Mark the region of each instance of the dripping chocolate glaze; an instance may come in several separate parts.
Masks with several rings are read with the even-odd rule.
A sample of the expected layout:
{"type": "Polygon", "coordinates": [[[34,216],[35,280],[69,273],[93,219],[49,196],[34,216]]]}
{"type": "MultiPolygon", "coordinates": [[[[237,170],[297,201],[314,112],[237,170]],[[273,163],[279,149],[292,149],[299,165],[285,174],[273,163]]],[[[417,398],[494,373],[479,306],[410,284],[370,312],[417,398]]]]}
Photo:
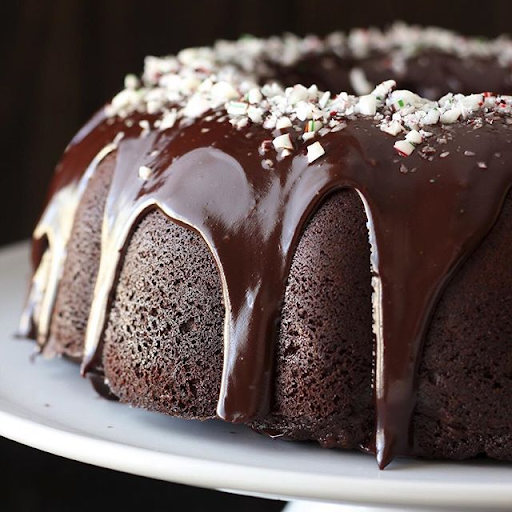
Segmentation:
{"type": "Polygon", "coordinates": [[[67,147],[61,160],[56,169],[49,192],[46,206],[34,232],[32,248],[32,261],[34,272],[31,286],[19,327],[19,335],[36,338],[40,347],[44,346],[48,338],[51,316],[56,297],[58,286],[66,257],[66,247],[73,225],[75,213],[83,193],[99,162],[116,147],[114,140],[118,137],[105,122],[104,113],[100,111],[79,131],[67,147]]]}
{"type": "MultiPolygon", "coordinates": [[[[410,427],[415,401],[415,381],[423,341],[434,306],[449,278],[492,228],[512,180],[512,169],[504,163],[512,161],[511,128],[500,118],[476,131],[460,123],[447,128],[434,127],[435,135],[449,130],[448,143],[437,148],[450,156],[426,162],[417,152],[405,160],[396,155],[392,137],[379,130],[371,118],[350,119],[345,129],[321,138],[326,155],[309,166],[303,149],[265,169],[257,150],[269,133],[256,124],[238,131],[225,120],[199,120],[182,127],[141,136],[137,123],[128,130],[123,122],[94,121],[88,132],[70,146],[58,172],[47,211],[59,207],[54,203],[59,191],[78,186],[99,161],[97,155],[123,130],[124,138],[111,147],[115,160],[115,169],[105,209],[102,234],[102,255],[86,337],[83,372],[96,371],[101,364],[101,339],[116,278],[131,233],[144,213],[157,207],[170,218],[198,232],[207,243],[220,271],[226,313],[224,333],[224,364],[217,416],[231,422],[247,422],[268,413],[272,394],[274,347],[278,329],[280,310],[292,256],[307,221],[331,192],[347,187],[358,191],[367,213],[373,275],[376,369],[375,392],[376,429],[374,450],[382,468],[396,456],[416,453],[410,427]],[[141,165],[153,170],[147,180],[138,177],[141,165]],[[480,160],[488,164],[485,170],[476,165],[480,160]],[[473,157],[465,156],[466,149],[477,154],[473,157]],[[410,171],[401,173],[401,163],[410,171]]],[[[40,239],[55,229],[56,216],[47,220],[40,239]]],[[[29,300],[28,315],[41,308],[29,300]]],[[[54,258],[50,236],[47,257],[54,258]]],[[[58,279],[46,283],[58,287],[58,279]]],[[[44,288],[35,298],[50,292],[44,288]]]]}

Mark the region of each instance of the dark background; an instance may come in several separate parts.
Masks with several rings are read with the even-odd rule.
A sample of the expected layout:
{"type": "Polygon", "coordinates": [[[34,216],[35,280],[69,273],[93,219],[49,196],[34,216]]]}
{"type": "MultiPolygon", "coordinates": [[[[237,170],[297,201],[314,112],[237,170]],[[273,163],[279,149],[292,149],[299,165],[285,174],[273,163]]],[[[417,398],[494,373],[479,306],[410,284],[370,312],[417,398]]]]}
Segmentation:
{"type": "MultiPolygon", "coordinates": [[[[384,26],[397,18],[412,23],[440,25],[471,35],[494,36],[509,31],[512,9],[511,0],[413,2],[405,0],[356,1],[300,0],[216,0],[212,1],[126,0],[0,0],[0,192],[0,245],[28,237],[38,216],[48,182],[61,152],[82,123],[120,88],[127,72],[141,72],[144,55],[173,53],[186,46],[207,44],[218,38],[234,38],[245,33],[264,36],[289,31],[302,35],[311,32],[321,34],[357,26],[384,26]]],[[[134,477],[65,460],[0,440],[0,510],[21,512],[103,510],[108,508],[129,511],[205,510],[281,510],[280,503],[226,495],[134,477]]]]}
{"type": "Polygon", "coordinates": [[[158,0],[0,0],[0,61],[2,68],[0,87],[0,105],[1,155],[0,186],[4,196],[0,202],[0,244],[28,237],[39,213],[45,189],[56,162],[67,143],[88,117],[122,87],[124,75],[128,72],[141,72],[144,55],[173,53],[186,46],[207,44],[220,37],[235,38],[241,34],[269,35],[289,31],[301,34],[312,32],[323,34],[339,29],[372,25],[383,26],[398,18],[409,22],[440,25],[474,35],[494,36],[509,30],[512,8],[511,0],[464,1],[356,0],[349,1],[309,0],[190,0],[186,1],[158,0]]]}

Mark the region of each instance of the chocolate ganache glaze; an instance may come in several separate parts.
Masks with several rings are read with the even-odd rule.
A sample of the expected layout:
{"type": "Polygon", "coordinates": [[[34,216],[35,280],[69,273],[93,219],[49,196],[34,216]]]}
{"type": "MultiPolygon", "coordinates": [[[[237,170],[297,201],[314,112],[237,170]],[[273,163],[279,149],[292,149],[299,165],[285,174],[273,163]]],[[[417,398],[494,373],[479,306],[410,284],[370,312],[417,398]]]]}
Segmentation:
{"type": "MultiPolygon", "coordinates": [[[[415,404],[415,385],[423,341],[434,306],[450,277],[493,227],[512,182],[512,151],[507,99],[485,94],[432,104],[407,92],[393,91],[394,83],[378,86],[372,95],[329,100],[346,102],[340,111],[335,102],[318,107],[327,113],[316,123],[333,128],[320,134],[308,127],[318,141],[305,145],[309,140],[295,122],[274,123],[270,128],[263,122],[243,122],[255,101],[232,101],[225,107],[211,104],[198,115],[177,114],[169,107],[163,113],[136,108],[128,112],[101,112],[73,139],[56,171],[48,204],[34,235],[34,277],[20,331],[37,336],[39,345],[44,348],[49,334],[50,319],[76,209],[88,181],[102,159],[114,159],[114,171],[105,206],[101,239],[101,257],[86,334],[83,374],[101,372],[102,336],[111,299],[129,239],[141,218],[156,208],[172,220],[197,232],[207,243],[220,273],[225,310],[224,333],[224,363],[217,413],[223,420],[247,423],[268,414],[272,392],[274,351],[286,281],[296,246],[309,219],[330,194],[346,187],[357,191],[365,207],[371,251],[375,353],[375,438],[373,450],[382,469],[396,456],[416,454],[410,427],[415,404]],[[387,113],[402,109],[401,101],[411,108],[396,120],[387,113]],[[393,130],[393,121],[408,124],[410,129],[393,130]],[[411,114],[426,122],[411,128],[411,114]],[[165,115],[177,115],[178,121],[164,124],[165,115]],[[437,121],[426,125],[427,115],[437,115],[437,121]],[[394,142],[400,132],[408,133],[404,141],[394,142]],[[413,152],[425,140],[437,141],[413,152]]],[[[315,100],[320,106],[325,95],[314,90],[315,100]]],[[[260,98],[253,87],[247,94],[260,98]]],[[[283,93],[289,97],[304,88],[283,93]]],[[[314,124],[314,114],[303,121],[314,124]]],[[[299,122],[302,114],[292,105],[299,122]]]]}

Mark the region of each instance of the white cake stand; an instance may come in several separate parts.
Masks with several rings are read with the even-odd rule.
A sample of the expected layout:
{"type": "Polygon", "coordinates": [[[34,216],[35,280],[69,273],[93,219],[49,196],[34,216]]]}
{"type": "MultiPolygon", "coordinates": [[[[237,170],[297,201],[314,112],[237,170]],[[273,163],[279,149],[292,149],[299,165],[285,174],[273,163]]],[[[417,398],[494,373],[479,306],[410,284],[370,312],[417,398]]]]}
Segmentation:
{"type": "Polygon", "coordinates": [[[163,480],[255,496],[294,500],[286,509],[293,512],[395,510],[509,510],[512,505],[512,465],[479,460],[462,463],[411,461],[394,462],[386,471],[379,471],[373,458],[364,454],[322,449],[313,444],[284,442],[261,436],[246,428],[217,421],[202,422],[180,420],[131,408],[99,398],[86,380],[79,378],[77,366],[63,360],[29,359],[34,350],[31,343],[13,338],[28,279],[28,245],[21,244],[0,250],[0,435],[30,446],[62,456],[111,469],[163,480]]]}

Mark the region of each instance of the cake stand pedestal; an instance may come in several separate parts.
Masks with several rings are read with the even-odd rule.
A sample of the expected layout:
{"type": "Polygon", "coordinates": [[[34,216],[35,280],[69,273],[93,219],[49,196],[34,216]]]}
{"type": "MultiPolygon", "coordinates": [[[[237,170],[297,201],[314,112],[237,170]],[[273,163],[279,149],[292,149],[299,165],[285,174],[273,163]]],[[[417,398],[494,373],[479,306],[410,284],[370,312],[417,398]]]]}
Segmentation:
{"type": "Polygon", "coordinates": [[[286,442],[259,435],[247,428],[218,421],[200,422],[182,420],[131,408],[99,398],[85,379],[80,378],[77,366],[67,361],[32,358],[33,343],[13,339],[29,276],[29,253],[27,243],[0,249],[0,435],[39,449],[86,463],[161,480],[255,496],[283,499],[291,502],[286,507],[286,512],[344,512],[444,510],[482,511],[509,510],[512,503],[512,464],[478,460],[461,463],[408,460],[395,461],[384,471],[379,470],[373,458],[365,454],[321,449],[315,444],[286,442]]]}
{"type": "Polygon", "coordinates": [[[464,512],[468,510],[467,508],[437,508],[425,507],[419,508],[406,506],[392,507],[376,505],[372,506],[352,504],[335,504],[319,502],[303,501],[291,501],[284,507],[282,512],[464,512]]]}
{"type": "Polygon", "coordinates": [[[417,511],[419,509],[411,509],[382,507],[378,506],[374,507],[359,505],[348,504],[344,505],[340,504],[332,504],[319,502],[301,501],[292,501],[285,506],[282,512],[399,512],[397,511],[404,512],[407,510],[413,510],[417,511]]]}

